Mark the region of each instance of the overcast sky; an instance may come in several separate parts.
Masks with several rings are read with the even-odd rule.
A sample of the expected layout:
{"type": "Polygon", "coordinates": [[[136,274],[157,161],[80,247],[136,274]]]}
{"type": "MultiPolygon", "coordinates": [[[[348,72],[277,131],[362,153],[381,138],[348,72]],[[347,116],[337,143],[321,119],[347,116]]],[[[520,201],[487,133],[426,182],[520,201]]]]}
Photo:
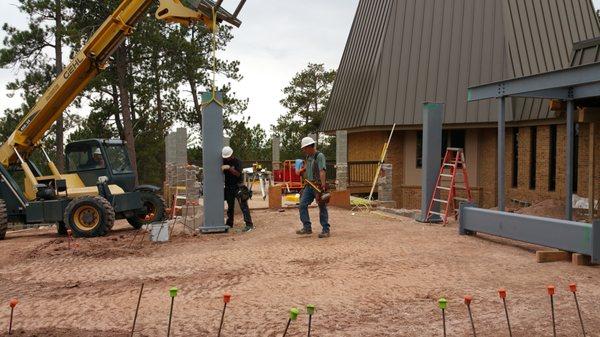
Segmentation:
{"type": "MultiPolygon", "coordinates": [[[[357,5],[359,0],[248,0],[240,16],[243,22],[241,28],[234,31],[235,37],[226,51],[221,53],[220,57],[239,60],[241,73],[245,79],[232,85],[240,98],[249,98],[250,102],[246,114],[251,116],[251,124],[259,123],[267,130],[285,110],[278,104],[282,96],[282,90],[294,74],[306,66],[309,62],[323,63],[329,68],[337,68],[339,64],[357,5]]],[[[23,27],[26,18],[14,7],[18,0],[0,0],[0,22],[23,27]]],[[[17,75],[13,70],[0,70],[0,116],[7,107],[14,108],[20,104],[18,98],[6,98],[6,84],[17,75]]],[[[237,4],[238,0],[225,0],[226,7],[237,4]]],[[[600,9],[600,0],[593,0],[595,7],[600,9]]],[[[0,40],[5,37],[0,32],[0,40]]]]}
{"type": "MultiPolygon", "coordinates": [[[[337,68],[342,54],[358,2],[357,0],[248,0],[240,16],[243,22],[241,28],[234,31],[234,39],[226,51],[220,53],[219,57],[241,61],[240,70],[245,79],[233,84],[234,89],[240,98],[249,98],[250,102],[246,114],[250,116],[252,125],[259,123],[267,130],[284,110],[278,102],[282,97],[282,89],[290,80],[294,74],[303,68],[310,62],[323,63],[329,68],[337,68]]],[[[26,24],[25,17],[14,7],[18,0],[0,0],[0,23],[7,23],[21,27],[26,24]]],[[[6,84],[17,75],[13,70],[0,70],[0,114],[4,113],[5,108],[19,106],[19,97],[10,99],[6,97],[6,84]]],[[[237,4],[240,0],[225,0],[224,5],[228,8],[237,4]]],[[[5,36],[0,33],[0,40],[5,36]]]]}

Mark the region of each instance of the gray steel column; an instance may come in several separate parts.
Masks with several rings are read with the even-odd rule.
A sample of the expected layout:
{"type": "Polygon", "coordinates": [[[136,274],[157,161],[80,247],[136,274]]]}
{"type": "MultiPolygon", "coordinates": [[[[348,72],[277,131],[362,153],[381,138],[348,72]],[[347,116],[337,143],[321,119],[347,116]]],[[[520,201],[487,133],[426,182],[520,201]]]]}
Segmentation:
{"type": "Polygon", "coordinates": [[[223,162],[221,152],[223,145],[223,126],[222,101],[222,94],[219,92],[215,93],[215,99],[213,99],[211,93],[207,92],[202,95],[203,104],[202,119],[203,126],[202,133],[203,167],[204,223],[200,230],[203,233],[211,233],[226,232],[228,229],[224,222],[224,177],[221,168],[223,162]]]}
{"type": "Polygon", "coordinates": [[[573,186],[574,164],[573,162],[574,158],[574,120],[573,116],[574,112],[574,100],[567,100],[567,107],[566,126],[567,132],[566,161],[566,175],[565,200],[566,204],[565,211],[565,219],[572,220],[572,200],[573,186]]]}
{"type": "Polygon", "coordinates": [[[498,136],[497,134],[498,142],[497,147],[498,155],[497,153],[498,167],[498,187],[498,211],[505,211],[505,125],[506,103],[506,97],[501,97],[499,102],[498,121],[498,136]]]}
{"type": "MultiPolygon", "coordinates": [[[[442,103],[423,103],[423,125],[422,156],[421,191],[422,196],[421,207],[421,216],[417,220],[423,222],[426,220],[428,208],[432,197],[439,172],[441,163],[442,135],[442,130],[444,107],[442,103]]],[[[442,220],[439,216],[435,215],[430,218],[430,222],[437,222],[442,220]]]]}

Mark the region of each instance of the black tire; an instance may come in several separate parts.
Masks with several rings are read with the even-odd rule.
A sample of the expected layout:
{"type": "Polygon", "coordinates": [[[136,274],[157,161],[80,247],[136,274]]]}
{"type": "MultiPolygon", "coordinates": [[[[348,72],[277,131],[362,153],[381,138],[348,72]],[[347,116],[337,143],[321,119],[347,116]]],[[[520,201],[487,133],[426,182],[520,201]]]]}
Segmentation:
{"type": "Polygon", "coordinates": [[[60,236],[67,236],[68,232],[67,231],[67,227],[65,223],[66,222],[61,221],[56,223],[57,230],[57,234],[60,236]]]}
{"type": "Polygon", "coordinates": [[[107,234],[113,226],[115,221],[115,213],[113,207],[105,198],[98,196],[84,196],[72,200],[67,206],[64,213],[64,221],[67,227],[71,229],[74,236],[79,237],[92,237],[103,236],[107,234]]]}
{"type": "Polygon", "coordinates": [[[8,229],[8,218],[6,206],[4,200],[0,199],[0,240],[4,240],[5,238],[6,233],[8,229]]]}
{"type": "Polygon", "coordinates": [[[152,222],[165,220],[166,216],[165,207],[165,202],[162,196],[150,191],[140,191],[142,203],[144,204],[144,211],[132,217],[127,218],[127,220],[132,227],[136,229],[140,229],[144,225],[152,222]],[[149,214],[153,214],[155,215],[147,220],[145,216],[149,214]]]}

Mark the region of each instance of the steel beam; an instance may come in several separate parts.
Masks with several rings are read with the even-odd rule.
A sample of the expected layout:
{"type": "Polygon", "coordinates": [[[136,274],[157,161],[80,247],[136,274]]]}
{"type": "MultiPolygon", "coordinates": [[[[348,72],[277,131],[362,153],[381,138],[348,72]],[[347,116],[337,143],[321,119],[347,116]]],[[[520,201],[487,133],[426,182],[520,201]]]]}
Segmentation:
{"type": "Polygon", "coordinates": [[[572,221],[572,201],[573,187],[574,165],[573,161],[574,159],[574,120],[573,116],[574,112],[574,104],[573,100],[567,100],[567,109],[566,126],[567,134],[566,157],[566,171],[565,194],[565,218],[572,221]]]}
{"type": "Polygon", "coordinates": [[[498,206],[498,210],[504,211],[505,205],[505,136],[505,126],[506,104],[506,97],[501,97],[499,101],[498,122],[497,147],[498,172],[497,173],[498,189],[497,202],[498,206]]]}
{"type": "Polygon", "coordinates": [[[514,97],[536,98],[547,99],[555,99],[566,100],[570,98],[569,94],[571,91],[567,88],[554,88],[552,89],[547,89],[538,91],[534,91],[528,92],[512,95],[514,97]]]}
{"type": "Polygon", "coordinates": [[[598,97],[600,94],[600,82],[598,83],[589,84],[578,86],[573,87],[573,90],[572,95],[573,99],[578,99],[594,97],[598,97]]]}
{"type": "Polygon", "coordinates": [[[463,203],[460,207],[459,232],[461,235],[474,234],[479,232],[505,238],[544,246],[591,256],[594,263],[600,262],[600,222],[596,222],[592,225],[587,223],[583,223],[566,220],[548,218],[476,208],[471,204],[463,203]]]}
{"type": "Polygon", "coordinates": [[[224,176],[221,168],[223,161],[221,154],[223,146],[223,126],[222,99],[222,94],[218,91],[213,98],[212,93],[208,92],[202,95],[203,104],[202,119],[203,126],[202,131],[203,171],[204,219],[204,224],[200,229],[202,233],[211,233],[226,232],[229,228],[225,225],[224,218],[224,176]]]}
{"type": "MultiPolygon", "coordinates": [[[[439,103],[423,103],[423,120],[422,149],[421,192],[422,196],[421,207],[421,215],[417,220],[423,222],[427,221],[427,214],[429,206],[435,187],[440,168],[441,160],[442,138],[442,129],[444,109],[444,105],[439,103]]],[[[440,216],[434,215],[429,222],[437,222],[441,221],[440,216]]]]}
{"type": "Polygon", "coordinates": [[[468,100],[471,101],[517,95],[529,92],[535,92],[550,89],[576,87],[600,82],[600,63],[593,63],[591,64],[529,76],[506,80],[491,83],[472,87],[468,91],[468,100]]]}

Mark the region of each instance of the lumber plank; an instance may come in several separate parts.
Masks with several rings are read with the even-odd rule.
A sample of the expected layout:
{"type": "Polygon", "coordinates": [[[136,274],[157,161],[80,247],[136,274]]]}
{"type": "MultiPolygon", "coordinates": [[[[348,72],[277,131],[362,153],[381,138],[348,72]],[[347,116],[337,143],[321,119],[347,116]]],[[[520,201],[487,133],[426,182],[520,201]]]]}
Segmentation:
{"type": "Polygon", "coordinates": [[[574,265],[587,266],[592,265],[591,261],[591,257],[589,255],[585,255],[576,253],[573,253],[572,256],[572,262],[574,265]]]}
{"type": "Polygon", "coordinates": [[[537,263],[542,263],[562,261],[571,261],[572,259],[572,253],[564,251],[536,251],[536,259],[537,263]]]}

